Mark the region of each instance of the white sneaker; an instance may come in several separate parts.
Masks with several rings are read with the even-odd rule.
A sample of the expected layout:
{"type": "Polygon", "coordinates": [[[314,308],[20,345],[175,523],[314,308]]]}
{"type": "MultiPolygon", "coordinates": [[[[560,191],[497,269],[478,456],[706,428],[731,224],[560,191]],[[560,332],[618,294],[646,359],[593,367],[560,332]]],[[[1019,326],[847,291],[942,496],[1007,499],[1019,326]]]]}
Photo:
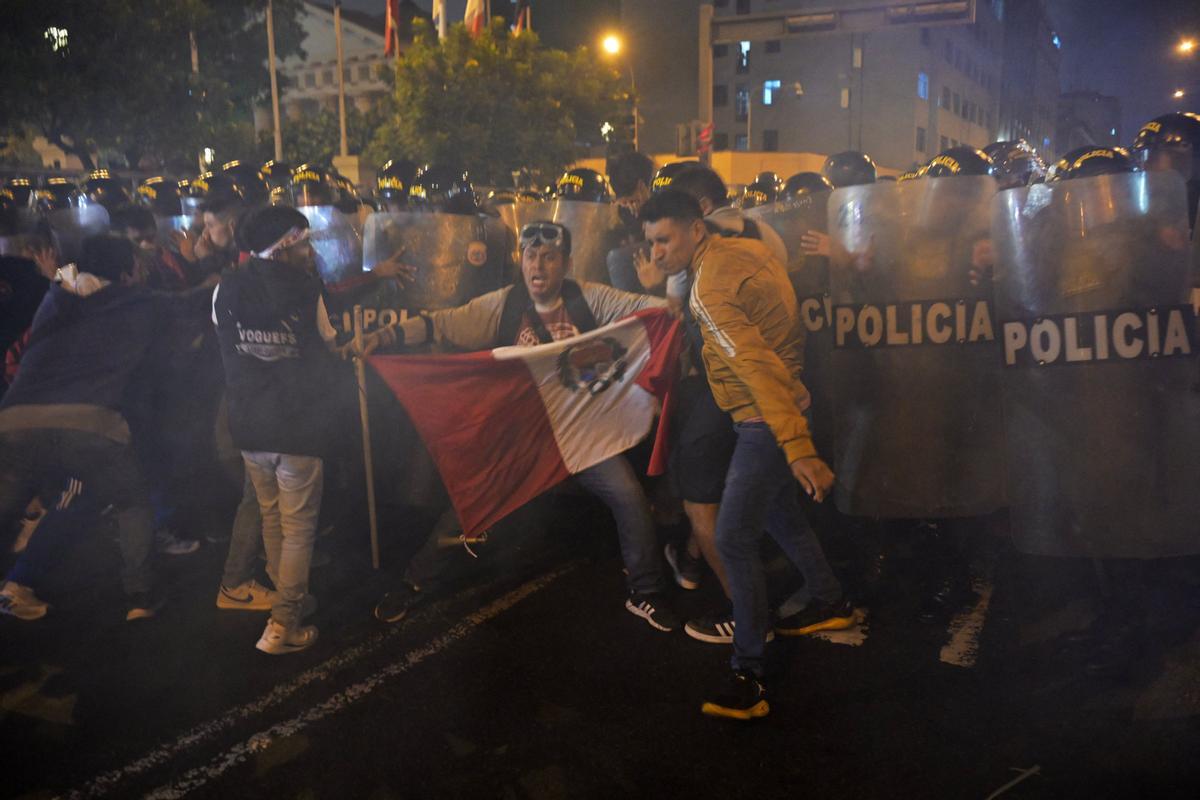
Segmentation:
{"type": "Polygon", "coordinates": [[[156,547],[157,552],[166,555],[185,555],[193,553],[200,548],[199,540],[178,538],[170,530],[160,530],[155,533],[156,547]]]}
{"type": "Polygon", "coordinates": [[[35,620],[44,617],[48,611],[49,605],[37,597],[31,588],[14,582],[6,582],[0,593],[0,614],[9,615],[22,620],[35,620]]]}
{"type": "Polygon", "coordinates": [[[216,607],[227,610],[248,610],[253,611],[270,610],[274,600],[274,593],[254,580],[251,580],[238,586],[230,588],[221,584],[216,600],[216,607]]]}
{"type": "Polygon", "coordinates": [[[315,626],[310,625],[287,629],[270,618],[262,635],[256,645],[257,650],[274,655],[287,654],[301,651],[312,645],[317,640],[318,630],[315,626]]]}

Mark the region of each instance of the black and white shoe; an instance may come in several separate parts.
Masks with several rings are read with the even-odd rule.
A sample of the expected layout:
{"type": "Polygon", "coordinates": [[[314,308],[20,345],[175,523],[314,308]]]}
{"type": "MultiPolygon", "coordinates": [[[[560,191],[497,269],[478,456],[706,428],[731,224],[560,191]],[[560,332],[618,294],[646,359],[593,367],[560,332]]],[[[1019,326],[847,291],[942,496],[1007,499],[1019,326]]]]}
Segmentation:
{"type": "Polygon", "coordinates": [[[664,548],[664,556],[672,570],[676,583],[685,590],[693,590],[698,589],[703,572],[701,560],[688,554],[686,546],[680,547],[669,541],[664,548]]]}
{"type": "Polygon", "coordinates": [[[659,593],[635,594],[630,595],[625,604],[626,609],[632,613],[644,619],[653,627],[662,631],[672,631],[679,627],[680,622],[675,613],[666,606],[664,598],[659,593]]]}
{"type": "MultiPolygon", "coordinates": [[[[699,641],[716,644],[731,644],[733,640],[735,624],[732,612],[720,613],[688,621],[684,627],[685,633],[690,637],[699,641]]],[[[774,631],[768,628],[765,641],[770,642],[775,638],[774,631]]]]}

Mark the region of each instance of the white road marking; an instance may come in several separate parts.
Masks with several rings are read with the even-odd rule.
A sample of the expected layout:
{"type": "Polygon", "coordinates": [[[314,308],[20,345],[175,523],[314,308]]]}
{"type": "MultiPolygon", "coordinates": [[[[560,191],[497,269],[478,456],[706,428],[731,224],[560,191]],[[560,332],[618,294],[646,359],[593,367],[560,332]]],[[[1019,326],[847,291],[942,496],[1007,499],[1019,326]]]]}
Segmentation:
{"type": "MultiPolygon", "coordinates": [[[[209,766],[191,770],[177,783],[155,790],[154,797],[179,797],[218,776],[252,752],[267,746],[274,737],[289,735],[369,694],[384,680],[401,673],[467,635],[475,628],[510,608],[577,566],[569,564],[521,586],[471,615],[425,646],[411,651],[403,658],[363,681],[337,693],[323,703],[286,722],[254,735],[217,758],[209,766]]],[[[72,800],[105,796],[115,790],[120,783],[165,763],[233,725],[256,716],[314,682],[326,680],[339,670],[372,653],[404,630],[403,624],[349,649],[279,686],[255,701],[233,709],[220,717],[198,726],[125,766],[99,775],[66,796],[72,800]]]]}
{"type": "Polygon", "coordinates": [[[978,638],[984,625],[993,590],[992,584],[988,581],[976,581],[973,587],[980,597],[975,606],[956,615],[951,621],[947,631],[950,640],[940,650],[940,662],[966,668],[974,667],[978,656],[978,638]]]}

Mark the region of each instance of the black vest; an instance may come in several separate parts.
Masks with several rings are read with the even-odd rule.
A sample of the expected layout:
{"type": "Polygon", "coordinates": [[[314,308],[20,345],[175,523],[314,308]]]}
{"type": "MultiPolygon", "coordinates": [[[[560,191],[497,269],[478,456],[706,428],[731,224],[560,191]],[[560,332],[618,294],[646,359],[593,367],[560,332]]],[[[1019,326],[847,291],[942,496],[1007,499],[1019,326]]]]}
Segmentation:
{"type": "MultiPolygon", "coordinates": [[[[536,310],[523,280],[518,280],[506,297],[502,311],[495,346],[508,346],[514,344],[523,324],[527,318],[542,345],[553,341],[536,310]]],[[[578,283],[564,279],[561,294],[568,317],[581,334],[599,327],[578,283]]]]}
{"type": "Polygon", "coordinates": [[[333,429],[334,360],[320,336],[316,321],[321,282],[297,269],[278,262],[253,259],[243,267],[223,272],[215,306],[219,344],[226,377],[229,422],[234,445],[241,450],[324,456],[329,446],[327,432],[333,429]]]}

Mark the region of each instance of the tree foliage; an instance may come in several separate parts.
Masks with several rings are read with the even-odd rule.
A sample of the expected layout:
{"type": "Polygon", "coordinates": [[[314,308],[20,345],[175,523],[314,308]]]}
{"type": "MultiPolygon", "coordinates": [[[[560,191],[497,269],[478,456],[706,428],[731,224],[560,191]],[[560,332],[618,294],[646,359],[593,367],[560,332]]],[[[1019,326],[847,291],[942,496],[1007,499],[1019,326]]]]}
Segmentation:
{"type": "Polygon", "coordinates": [[[586,152],[590,146],[602,143],[601,124],[619,117],[629,104],[628,88],[618,72],[584,47],[570,53],[541,46],[535,33],[512,36],[500,20],[476,39],[460,24],[452,26],[445,41],[439,42],[430,25],[416,21],[413,45],[395,67],[395,112],[379,131],[367,155],[378,164],[391,157],[406,156],[421,161],[460,164],[470,171],[474,180],[484,183],[508,184],[513,171],[525,167],[544,180],[551,177],[586,152]]]}
{"type": "MultiPolygon", "coordinates": [[[[199,148],[221,141],[254,143],[246,128],[253,107],[267,92],[265,19],[261,0],[88,0],[84,2],[47,2],[43,0],[5,0],[0,36],[0,104],[6,113],[0,128],[24,127],[36,132],[92,168],[94,152],[114,150],[123,154],[130,167],[145,162],[158,166],[190,167],[199,148]],[[200,70],[193,74],[189,33],[196,38],[200,70]]],[[[277,56],[300,52],[301,33],[296,17],[301,0],[274,0],[277,56]]]]}
{"type": "MultiPolygon", "coordinates": [[[[313,163],[328,165],[340,149],[340,128],[337,110],[323,109],[316,113],[302,115],[297,119],[287,119],[281,124],[282,134],[283,160],[291,164],[313,163]]],[[[391,114],[391,103],[378,102],[366,111],[359,110],[348,99],[346,113],[348,150],[350,154],[361,154],[367,149],[376,134],[391,114]]],[[[260,140],[259,153],[264,159],[271,158],[273,153],[273,133],[265,130],[260,140]]]]}

